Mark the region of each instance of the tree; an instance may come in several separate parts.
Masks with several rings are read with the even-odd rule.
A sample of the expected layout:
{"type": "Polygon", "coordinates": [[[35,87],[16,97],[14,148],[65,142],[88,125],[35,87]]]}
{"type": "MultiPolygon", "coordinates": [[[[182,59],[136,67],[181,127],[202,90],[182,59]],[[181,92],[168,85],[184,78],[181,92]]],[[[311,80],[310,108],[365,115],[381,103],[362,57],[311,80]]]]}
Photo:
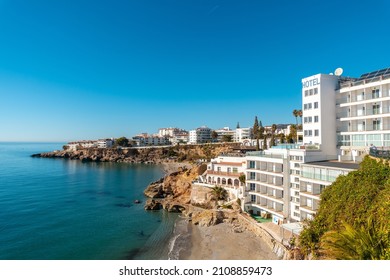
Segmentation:
{"type": "Polygon", "coordinates": [[[253,135],[253,138],[257,139],[256,140],[256,149],[257,151],[260,150],[259,139],[259,124],[257,116],[255,116],[255,119],[252,131],[253,135]]]}
{"type": "Polygon", "coordinates": [[[117,146],[126,147],[129,145],[129,140],[125,137],[119,137],[121,138],[117,138],[115,141],[115,143],[117,146]]]}
{"type": "Polygon", "coordinates": [[[276,146],[275,135],[275,131],[276,133],[277,126],[276,124],[272,124],[271,129],[271,134],[270,147],[275,146],[276,146]]]}
{"type": "Polygon", "coordinates": [[[211,134],[211,138],[212,138],[215,143],[217,138],[218,138],[218,134],[214,129],[211,134]]]}
{"type": "Polygon", "coordinates": [[[285,143],[286,139],[285,134],[281,133],[280,135],[279,133],[279,137],[280,143],[283,143],[281,144],[285,143]]]}
{"type": "Polygon", "coordinates": [[[372,259],[377,258],[390,259],[390,205],[390,167],[388,162],[377,161],[367,156],[360,165],[358,170],[350,172],[344,176],[338,176],[333,184],[324,189],[321,195],[321,202],[318,210],[313,220],[307,222],[299,238],[299,246],[305,255],[311,254],[318,257],[335,258],[348,258],[351,254],[356,255],[352,258],[372,259]]]}
{"type": "Polygon", "coordinates": [[[245,174],[241,174],[239,177],[239,181],[243,184],[245,184],[246,180],[246,178],[245,174]]]}
{"type": "Polygon", "coordinates": [[[225,142],[232,142],[232,135],[223,135],[222,137],[222,141],[225,142]]]}
{"type": "Polygon", "coordinates": [[[227,196],[227,192],[223,187],[219,186],[214,186],[212,189],[211,193],[213,197],[213,199],[218,201],[221,200],[226,200],[227,196]]]}
{"type": "Polygon", "coordinates": [[[296,125],[298,125],[298,118],[297,120],[298,116],[298,110],[296,109],[293,110],[293,115],[296,119],[296,125]]]}
{"type": "Polygon", "coordinates": [[[290,128],[290,137],[293,139],[294,143],[297,139],[297,129],[296,125],[291,125],[290,128]]]}
{"type": "Polygon", "coordinates": [[[265,150],[268,148],[267,145],[267,136],[265,135],[264,134],[263,143],[262,149],[265,150]]]}
{"type": "Polygon", "coordinates": [[[347,223],[343,225],[344,228],[340,231],[330,231],[325,233],[321,240],[321,252],[327,259],[348,260],[377,260],[386,259],[387,251],[390,245],[389,240],[385,233],[384,225],[375,225],[372,219],[369,219],[366,226],[362,226],[355,228],[347,223]]]}
{"type": "Polygon", "coordinates": [[[265,138],[264,137],[265,128],[263,126],[261,120],[259,123],[259,138],[261,139],[265,138]]]}
{"type": "Polygon", "coordinates": [[[302,117],[303,113],[301,109],[296,111],[298,112],[297,113],[298,117],[300,117],[301,123],[301,127],[302,125],[302,117]]]}

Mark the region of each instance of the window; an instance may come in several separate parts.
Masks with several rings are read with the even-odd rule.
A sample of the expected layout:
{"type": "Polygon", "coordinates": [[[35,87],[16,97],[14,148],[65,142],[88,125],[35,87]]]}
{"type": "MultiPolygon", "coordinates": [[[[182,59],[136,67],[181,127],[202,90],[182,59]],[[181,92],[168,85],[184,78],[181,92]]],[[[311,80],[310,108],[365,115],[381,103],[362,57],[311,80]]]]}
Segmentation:
{"type": "Polygon", "coordinates": [[[314,102],[314,108],[317,109],[318,107],[318,102],[314,102]]]}
{"type": "Polygon", "coordinates": [[[319,119],[319,117],[318,116],[314,116],[314,122],[317,123],[318,123],[319,119]]]}
{"type": "Polygon", "coordinates": [[[373,130],[380,130],[380,120],[374,120],[373,123],[373,130]]]}
{"type": "Polygon", "coordinates": [[[379,89],[373,89],[372,92],[372,98],[374,99],[375,98],[379,98],[379,89]]]}
{"type": "Polygon", "coordinates": [[[373,114],[379,114],[380,112],[380,106],[381,105],[377,104],[372,106],[373,110],[373,114]]]}
{"type": "Polygon", "coordinates": [[[318,94],[318,88],[314,88],[314,94],[318,94]]]}
{"type": "Polygon", "coordinates": [[[313,95],[313,89],[310,89],[309,94],[310,96],[313,95]]]}
{"type": "Polygon", "coordinates": [[[255,161],[249,161],[249,168],[255,168],[255,161]]]}
{"type": "Polygon", "coordinates": [[[256,202],[256,195],[251,195],[251,202],[256,202]]]}
{"type": "Polygon", "coordinates": [[[295,206],[295,210],[299,210],[299,206],[295,206]]]}
{"type": "Polygon", "coordinates": [[[250,191],[255,191],[256,185],[253,183],[248,184],[250,185],[250,191]]]}
{"type": "Polygon", "coordinates": [[[312,130],[304,130],[304,136],[312,136],[312,130]]]}
{"type": "Polygon", "coordinates": [[[233,173],[238,173],[238,168],[236,167],[233,168],[233,173]]]}
{"type": "Polygon", "coordinates": [[[305,92],[305,96],[308,96],[309,91],[307,90],[305,90],[304,94],[305,92]]]}
{"type": "Polygon", "coordinates": [[[250,172],[250,180],[255,180],[255,178],[256,174],[254,172],[250,172]]]}
{"type": "Polygon", "coordinates": [[[319,136],[319,130],[318,129],[314,130],[315,134],[314,132],[314,136],[319,136]]]}

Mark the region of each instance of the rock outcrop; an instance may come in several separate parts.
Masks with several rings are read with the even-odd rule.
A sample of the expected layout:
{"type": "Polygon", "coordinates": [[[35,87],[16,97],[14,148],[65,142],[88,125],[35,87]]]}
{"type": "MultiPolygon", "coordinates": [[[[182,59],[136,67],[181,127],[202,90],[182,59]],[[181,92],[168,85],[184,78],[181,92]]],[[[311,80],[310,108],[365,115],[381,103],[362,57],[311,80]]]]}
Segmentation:
{"type": "Polygon", "coordinates": [[[160,199],[159,202],[163,208],[171,212],[182,212],[186,210],[191,201],[191,187],[192,181],[198,177],[200,170],[205,168],[200,166],[194,166],[189,169],[185,167],[179,168],[179,170],[170,174],[159,180],[152,183],[145,189],[144,194],[148,197],[154,199],[160,199]]]}
{"type": "Polygon", "coordinates": [[[167,147],[154,147],[132,148],[81,148],[77,150],[63,150],[36,154],[32,155],[33,157],[54,158],[62,158],[86,161],[105,162],[118,162],[141,163],[156,163],[156,164],[164,162],[195,162],[204,159],[210,159],[215,157],[222,153],[228,152],[232,152],[233,148],[238,146],[238,143],[223,143],[221,144],[187,145],[183,145],[167,147]]]}

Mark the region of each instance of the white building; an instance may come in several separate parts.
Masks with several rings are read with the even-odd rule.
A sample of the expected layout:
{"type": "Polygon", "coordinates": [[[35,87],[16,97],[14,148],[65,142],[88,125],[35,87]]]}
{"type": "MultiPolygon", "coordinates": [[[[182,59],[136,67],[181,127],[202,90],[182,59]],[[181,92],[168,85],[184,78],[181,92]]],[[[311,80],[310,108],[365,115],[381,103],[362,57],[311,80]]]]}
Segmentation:
{"type": "Polygon", "coordinates": [[[234,142],[238,142],[243,143],[246,139],[247,141],[251,139],[252,129],[252,128],[247,127],[249,128],[236,128],[234,132],[233,139],[234,142]]]}
{"type": "Polygon", "coordinates": [[[207,169],[203,175],[199,177],[199,181],[195,184],[199,184],[205,187],[212,188],[215,186],[220,186],[227,190],[229,196],[228,200],[236,200],[238,197],[242,202],[243,207],[244,195],[244,190],[245,184],[240,181],[240,176],[245,174],[246,164],[245,158],[243,154],[225,154],[211,160],[209,164],[207,165],[207,169]]]}
{"type": "Polygon", "coordinates": [[[224,142],[224,140],[226,136],[231,138],[231,141],[233,141],[233,136],[234,138],[235,131],[230,129],[229,127],[224,127],[224,128],[216,130],[214,131],[216,132],[218,136],[217,137],[217,142],[224,142]]]}
{"type": "Polygon", "coordinates": [[[338,145],[342,157],[351,159],[354,151],[359,158],[366,153],[368,147],[372,144],[378,147],[390,148],[390,68],[384,69],[364,74],[357,78],[341,80],[339,88],[336,92],[337,132],[338,145]]]}
{"type": "Polygon", "coordinates": [[[97,146],[97,141],[95,140],[83,140],[79,141],[69,142],[67,145],[69,150],[75,151],[76,150],[80,148],[96,148],[97,146]]]}
{"type": "Polygon", "coordinates": [[[318,162],[306,163],[301,165],[300,186],[300,193],[299,216],[296,220],[312,219],[314,214],[316,213],[319,207],[320,195],[324,189],[335,181],[338,176],[345,175],[358,168],[358,164],[354,163],[349,163],[334,161],[326,161],[322,162],[318,162]]]}
{"type": "Polygon", "coordinates": [[[100,139],[98,140],[97,140],[96,144],[98,148],[111,148],[114,144],[114,139],[100,139]]]}
{"type": "Polygon", "coordinates": [[[133,137],[133,141],[135,141],[136,145],[137,146],[141,147],[146,146],[155,146],[170,145],[170,141],[168,137],[161,137],[157,135],[150,135],[146,133],[142,133],[133,137]]]}
{"type": "Polygon", "coordinates": [[[178,128],[174,128],[170,127],[171,128],[160,128],[158,134],[161,137],[173,137],[178,134],[189,133],[186,130],[178,128]]]}
{"type": "Polygon", "coordinates": [[[212,130],[206,126],[202,126],[194,130],[190,130],[189,133],[189,144],[195,144],[206,143],[211,142],[211,134],[212,130]]]}

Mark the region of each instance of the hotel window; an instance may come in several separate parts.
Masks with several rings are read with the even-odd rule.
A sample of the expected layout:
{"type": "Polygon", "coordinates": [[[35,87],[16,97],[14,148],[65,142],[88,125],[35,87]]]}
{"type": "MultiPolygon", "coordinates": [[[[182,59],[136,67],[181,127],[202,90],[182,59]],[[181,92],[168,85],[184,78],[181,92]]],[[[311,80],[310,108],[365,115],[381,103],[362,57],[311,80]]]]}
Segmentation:
{"type": "Polygon", "coordinates": [[[250,172],[250,180],[255,180],[255,178],[256,174],[254,172],[250,172]]]}
{"type": "Polygon", "coordinates": [[[233,169],[233,173],[238,173],[238,168],[234,167],[233,169]]]}
{"type": "Polygon", "coordinates": [[[310,89],[309,94],[310,96],[313,95],[313,89],[310,89]]]}
{"type": "Polygon", "coordinates": [[[256,202],[256,195],[251,195],[251,202],[256,202]]]}
{"type": "Polygon", "coordinates": [[[255,161],[249,161],[249,168],[255,168],[255,161]]]}
{"type": "Polygon", "coordinates": [[[318,94],[318,88],[314,88],[314,94],[318,94]]]}
{"type": "Polygon", "coordinates": [[[314,116],[314,122],[317,123],[318,123],[319,119],[319,117],[318,116],[314,116]]]}
{"type": "Polygon", "coordinates": [[[318,102],[314,102],[314,109],[317,109],[318,107],[318,102]]]}
{"type": "Polygon", "coordinates": [[[299,210],[299,206],[295,206],[295,210],[299,210]]]}
{"type": "Polygon", "coordinates": [[[380,114],[380,106],[381,105],[377,104],[372,106],[373,110],[373,114],[375,115],[376,114],[380,114]]]}
{"type": "Polygon", "coordinates": [[[373,130],[380,130],[380,120],[374,120],[373,123],[373,130]]]}
{"type": "Polygon", "coordinates": [[[317,129],[315,130],[314,131],[314,136],[319,136],[319,130],[317,129]]]}
{"type": "Polygon", "coordinates": [[[379,89],[373,89],[372,92],[372,98],[374,99],[375,98],[379,98],[379,89]]]}
{"type": "Polygon", "coordinates": [[[250,189],[251,191],[255,191],[255,186],[257,186],[253,183],[250,183],[250,189]]]}
{"type": "Polygon", "coordinates": [[[307,110],[307,104],[304,104],[304,110],[307,110]]]}
{"type": "Polygon", "coordinates": [[[308,109],[311,109],[312,107],[312,103],[308,103],[308,109]]]}
{"type": "Polygon", "coordinates": [[[309,91],[307,90],[305,90],[304,94],[305,92],[305,96],[308,96],[309,91]]]}

